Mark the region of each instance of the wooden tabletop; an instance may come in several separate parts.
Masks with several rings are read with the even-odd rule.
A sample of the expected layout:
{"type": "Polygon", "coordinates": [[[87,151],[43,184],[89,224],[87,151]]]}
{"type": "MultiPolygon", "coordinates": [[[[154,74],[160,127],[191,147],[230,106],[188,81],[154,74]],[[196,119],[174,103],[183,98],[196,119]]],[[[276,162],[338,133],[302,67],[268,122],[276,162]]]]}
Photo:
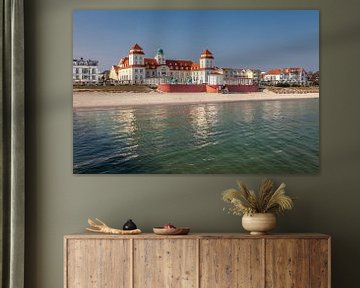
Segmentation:
{"type": "Polygon", "coordinates": [[[251,238],[264,239],[324,239],[328,239],[331,237],[329,235],[317,233],[293,233],[279,234],[275,233],[263,235],[252,235],[245,233],[190,233],[187,235],[157,235],[153,233],[144,233],[136,235],[115,235],[96,233],[85,232],[83,233],[78,233],[66,235],[63,237],[66,239],[131,239],[167,239],[171,238],[192,239],[207,239],[211,238],[232,239],[251,238]]]}

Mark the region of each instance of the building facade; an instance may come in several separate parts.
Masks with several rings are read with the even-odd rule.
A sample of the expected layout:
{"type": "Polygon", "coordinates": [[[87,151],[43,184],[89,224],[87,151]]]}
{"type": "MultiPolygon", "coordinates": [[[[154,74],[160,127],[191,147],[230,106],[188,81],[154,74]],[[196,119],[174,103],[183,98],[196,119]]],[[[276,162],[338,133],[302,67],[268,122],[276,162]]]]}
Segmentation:
{"type": "Polygon", "coordinates": [[[245,77],[232,73],[228,74],[228,68],[219,68],[214,65],[214,55],[206,48],[200,55],[198,64],[190,60],[182,60],[166,59],[163,49],[159,49],[153,58],[146,58],[144,51],[137,43],[130,48],[128,56],[121,58],[118,64],[111,67],[110,74],[110,78],[116,81],[120,84],[161,84],[165,83],[178,84],[207,84],[214,83],[214,85],[224,84],[228,81],[238,84],[243,83],[250,83],[251,81],[244,81],[245,77]]]}
{"type": "Polygon", "coordinates": [[[263,81],[268,84],[281,84],[288,83],[286,84],[307,85],[308,83],[307,74],[304,68],[299,67],[301,68],[296,67],[298,68],[291,68],[275,69],[267,71],[263,76],[263,81]]]}
{"type": "Polygon", "coordinates": [[[79,59],[73,59],[73,84],[97,84],[99,81],[99,76],[98,61],[89,59],[85,60],[82,58],[79,59]]]}

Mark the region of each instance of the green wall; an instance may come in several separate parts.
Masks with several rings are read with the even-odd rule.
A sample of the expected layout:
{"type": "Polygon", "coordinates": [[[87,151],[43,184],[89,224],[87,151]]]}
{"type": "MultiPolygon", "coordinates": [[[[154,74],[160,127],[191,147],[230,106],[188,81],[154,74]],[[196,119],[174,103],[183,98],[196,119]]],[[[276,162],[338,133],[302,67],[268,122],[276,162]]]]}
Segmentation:
{"type": "Polygon", "coordinates": [[[153,226],[168,222],[178,225],[190,225],[195,232],[240,232],[240,218],[222,212],[223,205],[219,192],[234,185],[237,178],[241,178],[251,185],[257,185],[262,177],[272,175],[182,176],[86,176],[72,175],[72,51],[72,9],[127,9],[136,8],[151,9],[155,8],[170,9],[321,9],[321,94],[320,102],[321,126],[321,171],[319,175],[305,176],[275,175],[273,179],[287,183],[289,193],[299,197],[294,211],[279,220],[278,232],[323,232],[333,236],[333,287],[357,287],[359,271],[360,246],[359,211],[360,195],[359,180],[360,148],[359,122],[360,94],[355,92],[355,83],[359,77],[360,25],[355,7],[356,1],[342,1],[329,0],[319,1],[259,0],[227,1],[183,0],[179,1],[161,0],[126,1],[112,0],[103,1],[81,0],[29,0],[25,2],[26,64],[26,176],[26,287],[43,288],[63,288],[63,235],[83,231],[88,216],[101,218],[113,226],[120,226],[128,218],[132,218],[146,232],[153,226]]]}

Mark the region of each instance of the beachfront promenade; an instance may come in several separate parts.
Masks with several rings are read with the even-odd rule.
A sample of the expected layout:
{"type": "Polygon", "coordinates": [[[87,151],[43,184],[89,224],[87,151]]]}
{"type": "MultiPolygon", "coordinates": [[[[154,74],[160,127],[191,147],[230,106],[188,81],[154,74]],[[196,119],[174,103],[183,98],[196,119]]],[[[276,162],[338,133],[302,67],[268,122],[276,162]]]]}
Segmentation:
{"type": "Polygon", "coordinates": [[[145,93],[139,93],[125,92],[121,93],[117,92],[112,93],[95,91],[79,92],[73,92],[73,109],[88,108],[112,108],[124,106],[152,105],[171,104],[211,103],[218,102],[256,101],[263,100],[282,100],[319,98],[319,93],[289,94],[277,94],[266,90],[262,92],[231,94],[203,93],[159,93],[155,92],[145,93]]]}

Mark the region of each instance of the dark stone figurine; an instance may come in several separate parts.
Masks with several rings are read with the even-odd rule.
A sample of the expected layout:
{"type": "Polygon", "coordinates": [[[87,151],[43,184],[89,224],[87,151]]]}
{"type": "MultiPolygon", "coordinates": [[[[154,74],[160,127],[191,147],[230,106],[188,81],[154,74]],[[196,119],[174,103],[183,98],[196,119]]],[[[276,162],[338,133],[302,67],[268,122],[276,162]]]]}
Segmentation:
{"type": "Polygon", "coordinates": [[[137,227],[135,223],[130,219],[123,225],[123,230],[133,230],[137,229],[137,227]]]}

